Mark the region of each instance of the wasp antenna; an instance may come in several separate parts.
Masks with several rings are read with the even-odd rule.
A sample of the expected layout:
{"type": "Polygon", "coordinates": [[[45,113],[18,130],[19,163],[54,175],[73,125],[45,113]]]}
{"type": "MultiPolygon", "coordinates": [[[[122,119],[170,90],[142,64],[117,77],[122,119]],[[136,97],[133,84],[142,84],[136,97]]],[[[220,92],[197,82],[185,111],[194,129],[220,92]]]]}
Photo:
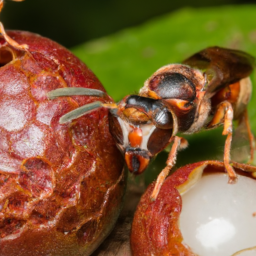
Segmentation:
{"type": "Polygon", "coordinates": [[[49,99],[53,99],[57,97],[70,96],[80,95],[93,96],[103,97],[105,94],[105,92],[96,89],[92,89],[80,87],[70,87],[66,88],[59,88],[55,90],[53,90],[47,93],[47,95],[49,99]]]}
{"type": "Polygon", "coordinates": [[[88,104],[85,105],[74,110],[69,112],[61,117],[59,121],[60,124],[63,124],[78,118],[84,115],[89,113],[94,110],[99,109],[97,108],[103,107],[102,104],[102,102],[98,101],[88,104]]]}

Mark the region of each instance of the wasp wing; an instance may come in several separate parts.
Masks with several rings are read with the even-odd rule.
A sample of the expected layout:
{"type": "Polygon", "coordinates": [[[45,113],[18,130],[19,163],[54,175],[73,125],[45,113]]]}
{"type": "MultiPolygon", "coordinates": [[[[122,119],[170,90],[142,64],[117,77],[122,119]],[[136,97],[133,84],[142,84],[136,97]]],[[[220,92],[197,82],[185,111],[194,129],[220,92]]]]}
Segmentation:
{"type": "Polygon", "coordinates": [[[242,51],[237,50],[233,50],[219,47],[209,47],[193,55],[184,61],[182,63],[198,69],[204,72],[207,78],[208,82],[206,86],[207,93],[211,94],[215,92],[216,90],[225,86],[236,82],[243,78],[248,77],[252,72],[255,65],[255,58],[252,56],[242,51]]]}

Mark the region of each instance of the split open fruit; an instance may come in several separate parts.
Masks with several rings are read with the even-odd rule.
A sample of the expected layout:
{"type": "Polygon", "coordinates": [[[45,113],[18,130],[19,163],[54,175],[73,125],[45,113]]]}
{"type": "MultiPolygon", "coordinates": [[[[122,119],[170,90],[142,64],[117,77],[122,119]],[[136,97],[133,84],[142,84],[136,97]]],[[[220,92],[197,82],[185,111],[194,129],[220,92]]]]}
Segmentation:
{"type": "Polygon", "coordinates": [[[255,167],[243,164],[232,163],[239,175],[236,184],[228,184],[228,180],[223,163],[215,161],[206,161],[185,166],[178,170],[165,181],[156,200],[152,203],[150,196],[154,187],[154,183],[149,187],[141,199],[136,212],[132,226],[131,243],[133,255],[140,256],[148,255],[161,256],[171,255],[184,256],[232,256],[251,256],[256,255],[256,200],[255,196],[256,192],[256,180],[243,171],[250,172],[255,171],[255,167]]]}

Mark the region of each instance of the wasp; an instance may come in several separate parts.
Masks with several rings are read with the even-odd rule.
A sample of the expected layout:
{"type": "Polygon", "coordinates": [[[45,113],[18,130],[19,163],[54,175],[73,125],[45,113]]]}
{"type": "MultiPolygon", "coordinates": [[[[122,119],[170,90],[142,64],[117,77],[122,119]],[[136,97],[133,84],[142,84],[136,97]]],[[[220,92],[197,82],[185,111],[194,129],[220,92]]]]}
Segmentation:
{"type": "MultiPolygon", "coordinates": [[[[229,183],[235,182],[237,176],[231,164],[230,154],[233,130],[233,120],[237,120],[245,124],[250,143],[250,159],[253,160],[254,148],[254,138],[249,125],[247,107],[252,91],[252,85],[249,76],[253,70],[255,61],[254,57],[242,51],[216,47],[209,47],[193,55],[179,64],[169,64],[158,69],[144,84],[137,95],[129,95],[125,97],[118,103],[96,101],[87,105],[78,108],[66,114],[60,118],[60,123],[67,123],[100,107],[109,108],[110,131],[118,147],[123,153],[128,169],[134,174],[140,174],[146,169],[151,159],[172,143],[165,167],[158,176],[151,199],[155,200],[165,179],[175,164],[178,150],[188,147],[188,142],[176,133],[192,134],[204,129],[211,129],[223,124],[223,133],[226,137],[224,149],[224,165],[229,177],[229,183]]],[[[83,88],[61,88],[47,93],[50,99],[61,96],[84,95],[90,95],[98,97],[104,97],[105,93],[101,91],[83,88]]]]}

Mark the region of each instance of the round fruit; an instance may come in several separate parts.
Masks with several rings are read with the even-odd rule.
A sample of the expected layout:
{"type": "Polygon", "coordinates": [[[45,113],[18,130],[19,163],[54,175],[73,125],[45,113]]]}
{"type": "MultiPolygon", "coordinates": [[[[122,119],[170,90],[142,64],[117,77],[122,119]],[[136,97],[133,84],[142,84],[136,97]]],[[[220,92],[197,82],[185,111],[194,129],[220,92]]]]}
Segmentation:
{"type": "Polygon", "coordinates": [[[1,107],[0,120],[0,256],[7,256],[39,255],[66,256],[90,255],[94,250],[109,233],[113,226],[119,214],[124,193],[125,181],[122,158],[109,132],[108,121],[108,111],[102,108],[66,124],[59,124],[59,118],[64,114],[85,104],[98,100],[105,102],[112,102],[111,98],[107,96],[100,98],[89,96],[82,96],[62,97],[52,100],[47,99],[47,93],[52,90],[65,87],[81,87],[98,89],[104,91],[102,85],[92,72],[78,59],[65,48],[50,40],[33,33],[12,31],[7,34],[18,43],[28,45],[28,49],[23,51],[14,48],[6,42],[4,38],[0,38],[0,103],[1,107]]]}

